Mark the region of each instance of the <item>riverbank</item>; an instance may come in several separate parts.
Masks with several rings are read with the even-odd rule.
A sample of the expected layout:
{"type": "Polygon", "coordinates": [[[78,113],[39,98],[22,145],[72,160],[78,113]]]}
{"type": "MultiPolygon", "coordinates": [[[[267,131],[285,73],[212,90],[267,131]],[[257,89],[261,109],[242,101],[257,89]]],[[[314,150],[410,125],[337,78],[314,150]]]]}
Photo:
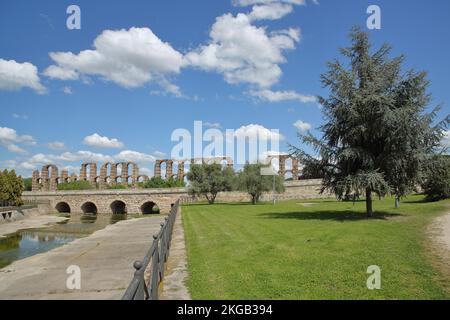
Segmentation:
{"type": "Polygon", "coordinates": [[[69,218],[54,216],[56,215],[46,215],[28,214],[23,219],[11,222],[5,223],[0,224],[0,238],[4,238],[8,235],[12,234],[20,230],[35,228],[39,228],[44,227],[50,224],[53,224],[67,220],[69,218]]]}

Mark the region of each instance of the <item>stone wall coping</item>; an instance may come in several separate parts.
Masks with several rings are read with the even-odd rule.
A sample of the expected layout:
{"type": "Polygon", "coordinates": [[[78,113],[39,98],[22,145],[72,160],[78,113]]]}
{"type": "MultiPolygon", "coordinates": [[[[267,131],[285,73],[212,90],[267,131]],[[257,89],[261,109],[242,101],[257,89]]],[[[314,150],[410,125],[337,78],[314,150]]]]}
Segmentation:
{"type": "Polygon", "coordinates": [[[128,195],[126,196],[134,195],[157,194],[181,194],[187,192],[187,188],[164,188],[162,189],[126,189],[94,190],[70,190],[48,191],[37,191],[39,192],[26,191],[21,194],[25,197],[42,196],[53,196],[62,195],[60,196],[69,195],[128,195]]]}
{"type": "Polygon", "coordinates": [[[299,180],[285,181],[284,184],[285,187],[290,187],[307,186],[311,186],[322,185],[322,180],[320,179],[306,179],[304,180],[299,180]]]}

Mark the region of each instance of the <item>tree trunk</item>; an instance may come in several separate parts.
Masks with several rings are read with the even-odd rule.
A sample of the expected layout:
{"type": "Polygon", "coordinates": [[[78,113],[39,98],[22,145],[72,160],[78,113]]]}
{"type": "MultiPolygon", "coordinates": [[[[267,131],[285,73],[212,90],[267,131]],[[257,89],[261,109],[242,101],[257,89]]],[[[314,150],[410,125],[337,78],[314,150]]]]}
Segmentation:
{"type": "Polygon", "coordinates": [[[256,195],[252,195],[252,203],[254,206],[257,202],[257,196],[256,195]]]}
{"type": "Polygon", "coordinates": [[[210,204],[214,204],[215,202],[215,201],[217,194],[212,194],[211,199],[211,200],[210,204]]]}
{"type": "Polygon", "coordinates": [[[214,203],[215,198],[212,194],[210,198],[207,193],[206,195],[205,193],[205,196],[209,204],[214,204],[214,203]]]}
{"type": "Polygon", "coordinates": [[[372,217],[373,216],[372,201],[372,190],[370,188],[366,188],[366,213],[368,217],[372,217]]]}

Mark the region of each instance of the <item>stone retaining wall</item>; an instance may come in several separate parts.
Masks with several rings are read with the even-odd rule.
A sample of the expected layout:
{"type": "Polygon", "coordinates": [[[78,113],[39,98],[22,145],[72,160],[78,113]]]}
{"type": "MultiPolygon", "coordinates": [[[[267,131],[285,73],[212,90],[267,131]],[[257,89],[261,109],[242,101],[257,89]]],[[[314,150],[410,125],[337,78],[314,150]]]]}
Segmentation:
{"type": "MultiPolygon", "coordinates": [[[[278,200],[307,199],[326,198],[329,198],[333,196],[328,193],[320,194],[321,183],[321,179],[310,179],[312,180],[289,181],[285,182],[285,192],[280,194],[275,194],[275,198],[278,200]]],[[[220,193],[217,198],[217,201],[222,202],[247,202],[251,200],[250,196],[246,193],[240,192],[228,192],[224,193],[220,193]]],[[[263,194],[261,201],[272,201],[274,195],[270,192],[263,194]]]]}

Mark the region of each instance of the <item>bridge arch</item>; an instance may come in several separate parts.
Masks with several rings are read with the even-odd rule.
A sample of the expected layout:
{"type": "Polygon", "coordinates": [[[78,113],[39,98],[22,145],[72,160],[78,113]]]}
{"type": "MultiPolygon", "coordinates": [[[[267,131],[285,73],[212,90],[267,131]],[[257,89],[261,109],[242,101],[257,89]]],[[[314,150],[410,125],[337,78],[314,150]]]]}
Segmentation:
{"type": "Polygon", "coordinates": [[[113,214],[127,214],[127,210],[126,203],[120,200],[116,200],[111,203],[110,207],[113,214]]]}
{"type": "Polygon", "coordinates": [[[83,213],[90,213],[97,214],[98,210],[96,205],[92,202],[85,202],[81,207],[83,213]]]}
{"type": "Polygon", "coordinates": [[[156,203],[152,201],[148,201],[141,205],[140,209],[142,214],[158,214],[160,210],[156,203]]]}
{"type": "Polygon", "coordinates": [[[56,204],[55,209],[56,209],[58,213],[71,213],[71,209],[69,204],[66,202],[60,202],[56,204]]]}

